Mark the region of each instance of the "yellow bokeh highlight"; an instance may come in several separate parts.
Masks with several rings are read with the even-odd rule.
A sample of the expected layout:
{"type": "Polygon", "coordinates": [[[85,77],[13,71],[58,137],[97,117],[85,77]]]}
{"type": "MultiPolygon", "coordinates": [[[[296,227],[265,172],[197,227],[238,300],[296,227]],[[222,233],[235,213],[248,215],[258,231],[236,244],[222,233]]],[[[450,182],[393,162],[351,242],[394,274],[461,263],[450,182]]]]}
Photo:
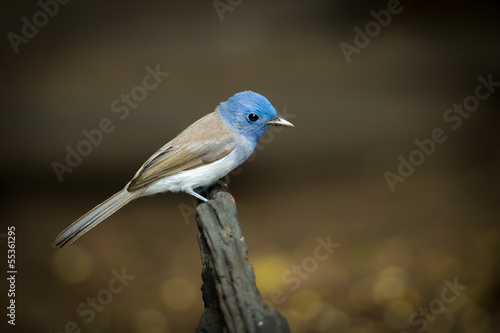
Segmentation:
{"type": "Polygon", "coordinates": [[[303,320],[309,320],[317,316],[321,312],[322,306],[322,300],[320,294],[314,290],[310,289],[304,289],[296,292],[291,296],[288,304],[290,309],[294,310],[300,315],[303,320]]]}
{"type": "Polygon", "coordinates": [[[264,298],[274,289],[283,289],[283,276],[287,270],[289,270],[292,265],[288,256],[276,254],[272,255],[261,256],[252,260],[252,264],[255,272],[257,286],[264,298]]]}
{"type": "Polygon", "coordinates": [[[323,312],[317,324],[317,329],[321,332],[346,332],[349,328],[350,323],[349,316],[345,312],[334,309],[330,309],[324,312],[323,312]]]}
{"type": "Polygon", "coordinates": [[[384,301],[388,299],[392,299],[401,296],[405,290],[404,285],[400,279],[396,277],[385,277],[377,280],[373,288],[373,292],[375,300],[380,301],[384,301]]]}
{"type": "Polygon", "coordinates": [[[73,244],[72,246],[60,251],[54,252],[53,263],[55,271],[60,278],[67,283],[78,283],[84,281],[90,276],[93,266],[93,262],[91,257],[86,250],[73,244]]]}
{"type": "Polygon", "coordinates": [[[192,283],[186,279],[181,277],[176,277],[170,279],[166,281],[161,284],[160,289],[161,298],[167,307],[172,310],[180,311],[184,310],[193,305],[196,299],[196,289],[192,283]]]}
{"type": "Polygon", "coordinates": [[[282,313],[285,317],[286,318],[291,332],[298,333],[304,332],[305,328],[305,327],[301,314],[295,310],[291,309],[287,309],[282,312],[282,313]]]}
{"type": "Polygon", "coordinates": [[[303,316],[304,320],[310,320],[317,317],[321,312],[324,306],[323,302],[319,300],[320,301],[314,301],[311,303],[309,305],[305,310],[303,313],[303,316]]]}
{"type": "Polygon", "coordinates": [[[141,311],[136,314],[136,325],[140,333],[168,333],[167,319],[163,313],[156,309],[147,309],[141,311]]]}
{"type": "Polygon", "coordinates": [[[402,268],[398,267],[389,267],[379,272],[378,277],[373,287],[373,295],[375,300],[379,302],[383,302],[400,297],[404,294],[405,290],[407,277],[406,272],[402,268]]]}

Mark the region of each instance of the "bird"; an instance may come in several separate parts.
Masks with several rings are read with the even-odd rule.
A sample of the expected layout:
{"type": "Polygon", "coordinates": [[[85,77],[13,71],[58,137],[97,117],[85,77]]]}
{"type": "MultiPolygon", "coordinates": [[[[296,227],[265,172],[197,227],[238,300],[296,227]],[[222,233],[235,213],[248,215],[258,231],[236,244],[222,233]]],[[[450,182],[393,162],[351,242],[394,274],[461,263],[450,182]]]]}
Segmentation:
{"type": "Polygon", "coordinates": [[[251,91],[244,91],[235,94],[226,101],[219,103],[215,110],[196,121],[153,154],[140,168],[124,188],[86,213],[60,233],[51,244],[54,248],[59,249],[70,244],[131,201],[138,198],[165,192],[185,192],[204,202],[209,201],[194,189],[206,188],[220,179],[243,163],[254,151],[260,138],[271,126],[283,126],[293,128],[293,124],[278,115],[275,109],[266,97],[251,91]]]}

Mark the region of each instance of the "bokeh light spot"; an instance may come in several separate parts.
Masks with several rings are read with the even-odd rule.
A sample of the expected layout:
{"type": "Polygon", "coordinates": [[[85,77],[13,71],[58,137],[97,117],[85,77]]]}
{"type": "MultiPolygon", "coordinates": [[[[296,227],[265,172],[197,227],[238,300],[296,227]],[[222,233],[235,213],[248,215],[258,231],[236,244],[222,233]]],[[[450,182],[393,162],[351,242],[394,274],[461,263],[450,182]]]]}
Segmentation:
{"type": "Polygon", "coordinates": [[[405,281],[407,278],[405,271],[399,267],[389,267],[379,272],[377,280],[374,285],[373,290],[374,299],[379,302],[383,302],[402,296],[405,291],[405,281]]]}
{"type": "Polygon", "coordinates": [[[404,286],[402,282],[399,278],[395,277],[384,277],[378,279],[375,284],[373,288],[373,292],[375,300],[379,301],[383,301],[401,296],[404,291],[404,286]]]}
{"type": "Polygon", "coordinates": [[[341,311],[340,311],[334,309],[330,309],[324,312],[321,316],[318,322],[317,327],[320,332],[347,332],[349,328],[349,318],[347,314],[341,311]]]}
{"type": "Polygon", "coordinates": [[[283,276],[288,269],[289,271],[291,264],[287,256],[283,255],[265,255],[252,260],[252,265],[253,265],[256,277],[256,282],[259,290],[264,297],[275,289],[283,289],[283,276]]]}
{"type": "Polygon", "coordinates": [[[282,313],[285,317],[286,318],[290,328],[290,331],[299,333],[304,331],[304,322],[303,322],[301,314],[297,311],[292,309],[288,309],[282,312],[282,313]]]}
{"type": "Polygon", "coordinates": [[[292,309],[298,312],[304,320],[308,320],[318,315],[321,310],[321,306],[316,306],[316,302],[317,303],[321,304],[322,301],[319,293],[311,289],[304,289],[296,292],[290,297],[289,306],[292,309]]]}
{"type": "Polygon", "coordinates": [[[310,303],[303,313],[303,317],[305,321],[310,320],[317,317],[320,313],[323,307],[323,302],[319,301],[312,301],[314,302],[310,303]]]}

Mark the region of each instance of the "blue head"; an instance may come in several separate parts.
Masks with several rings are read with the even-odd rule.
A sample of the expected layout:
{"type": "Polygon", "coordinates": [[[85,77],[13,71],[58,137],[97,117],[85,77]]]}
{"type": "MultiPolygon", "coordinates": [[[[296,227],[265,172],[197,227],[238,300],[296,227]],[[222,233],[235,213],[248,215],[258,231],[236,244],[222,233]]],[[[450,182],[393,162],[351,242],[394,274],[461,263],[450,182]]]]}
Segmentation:
{"type": "Polygon", "coordinates": [[[294,127],[291,123],[279,117],[275,109],[265,97],[251,91],[245,91],[236,94],[230,98],[225,102],[220,103],[219,111],[224,121],[236,132],[243,135],[248,139],[256,143],[265,131],[271,126],[281,126],[294,127]]]}

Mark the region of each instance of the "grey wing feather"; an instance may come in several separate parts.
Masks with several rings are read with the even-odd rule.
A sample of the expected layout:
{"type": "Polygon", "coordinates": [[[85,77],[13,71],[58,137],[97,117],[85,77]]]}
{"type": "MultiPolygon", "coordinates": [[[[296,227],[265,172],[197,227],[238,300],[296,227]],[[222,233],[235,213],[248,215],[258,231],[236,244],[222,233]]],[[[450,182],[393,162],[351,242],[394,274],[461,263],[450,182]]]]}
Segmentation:
{"type": "Polygon", "coordinates": [[[233,133],[225,126],[217,115],[211,113],[196,122],[181,133],[175,139],[168,143],[158,151],[141,167],[127,187],[128,191],[134,191],[162,178],[183,171],[191,170],[216,161],[223,158],[233,151],[234,147],[233,138],[233,133]]]}

